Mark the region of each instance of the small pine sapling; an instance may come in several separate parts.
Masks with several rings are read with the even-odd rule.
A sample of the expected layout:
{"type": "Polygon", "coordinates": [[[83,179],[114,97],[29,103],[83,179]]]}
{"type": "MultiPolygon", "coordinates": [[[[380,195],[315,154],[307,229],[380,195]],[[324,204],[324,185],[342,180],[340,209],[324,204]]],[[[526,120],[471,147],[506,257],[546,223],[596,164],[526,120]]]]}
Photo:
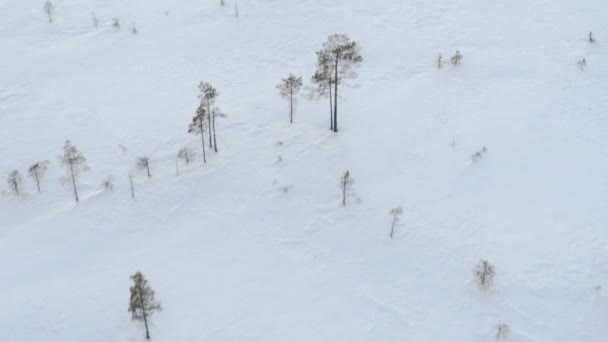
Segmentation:
{"type": "Polygon", "coordinates": [[[339,187],[341,189],[342,199],[342,206],[346,206],[347,200],[347,199],[352,192],[354,187],[355,179],[351,176],[349,171],[345,171],[340,180],[339,187]]]}
{"type": "Polygon", "coordinates": [[[135,24],[135,23],[132,24],[132,28],[131,30],[132,34],[137,34],[138,32],[137,28],[135,24]]]}
{"type": "Polygon", "coordinates": [[[507,339],[510,333],[510,326],[502,322],[500,322],[497,324],[497,328],[496,339],[499,340],[503,340],[507,339]]]}
{"type": "Polygon", "coordinates": [[[72,144],[70,140],[66,140],[63,149],[64,153],[58,157],[58,158],[61,163],[67,170],[68,174],[63,180],[65,182],[71,181],[73,188],[74,196],[77,203],[79,202],[79,197],[77,189],[77,179],[81,171],[86,171],[89,169],[86,163],[86,159],[82,153],[78,150],[76,146],[72,144]]]}
{"type": "Polygon", "coordinates": [[[138,271],[130,277],[134,284],[130,288],[130,294],[128,312],[131,312],[131,320],[144,321],[146,335],[146,339],[150,339],[148,323],[150,316],[156,312],[163,311],[160,302],[156,300],[155,293],[142,273],[138,271]]]}
{"type": "Polygon", "coordinates": [[[596,40],[592,32],[589,32],[588,39],[589,43],[595,43],[596,41],[596,40]]]}
{"type": "Polygon", "coordinates": [[[577,66],[582,70],[586,67],[587,63],[586,59],[584,58],[582,59],[577,62],[577,66]]]}
{"type": "Polygon", "coordinates": [[[481,290],[485,290],[490,288],[493,284],[494,277],[495,273],[495,269],[493,265],[488,261],[482,258],[477,265],[474,270],[474,274],[476,282],[478,286],[481,290]]]}
{"type": "Polygon", "coordinates": [[[388,214],[392,217],[392,220],[390,234],[390,238],[392,239],[394,235],[394,230],[396,226],[399,222],[400,221],[400,217],[403,215],[403,211],[402,207],[399,206],[391,209],[390,210],[388,214]]]}
{"type": "Polygon", "coordinates": [[[22,179],[21,175],[20,174],[17,170],[14,170],[9,173],[7,180],[8,185],[10,190],[16,194],[18,197],[20,194],[20,187],[22,179]]]}
{"type": "Polygon", "coordinates": [[[47,0],[44,5],[44,11],[48,18],[50,24],[51,23],[53,22],[53,15],[55,8],[54,4],[49,0],[47,0]]]}
{"type": "Polygon", "coordinates": [[[299,92],[303,84],[302,77],[298,77],[290,73],[287,78],[283,79],[281,83],[275,87],[279,90],[280,97],[289,101],[290,111],[290,123],[293,123],[293,116],[296,97],[299,92]]]}
{"type": "Polygon", "coordinates": [[[34,179],[37,187],[37,191],[41,193],[40,181],[42,177],[43,177],[47,169],[49,162],[47,161],[38,161],[30,166],[28,169],[28,175],[34,179]]]}
{"type": "Polygon", "coordinates": [[[114,180],[112,176],[108,176],[108,177],[102,180],[102,188],[106,191],[113,191],[114,187],[114,180]]]}
{"type": "Polygon", "coordinates": [[[450,60],[452,65],[459,65],[462,59],[463,59],[463,55],[461,54],[459,50],[457,50],[454,55],[455,56],[452,56],[450,60]]]}
{"type": "Polygon", "coordinates": [[[144,170],[147,172],[147,176],[150,178],[151,177],[150,168],[149,158],[145,156],[141,156],[143,157],[138,157],[136,160],[136,168],[140,170],[144,170]]]}
{"type": "Polygon", "coordinates": [[[478,151],[472,154],[471,157],[473,163],[476,163],[482,160],[485,156],[488,150],[487,149],[485,145],[483,148],[478,151]]]}
{"type": "Polygon", "coordinates": [[[194,151],[191,149],[187,147],[184,147],[180,149],[177,154],[177,158],[180,159],[184,160],[186,164],[189,164],[193,159],[195,155],[194,151]]]}

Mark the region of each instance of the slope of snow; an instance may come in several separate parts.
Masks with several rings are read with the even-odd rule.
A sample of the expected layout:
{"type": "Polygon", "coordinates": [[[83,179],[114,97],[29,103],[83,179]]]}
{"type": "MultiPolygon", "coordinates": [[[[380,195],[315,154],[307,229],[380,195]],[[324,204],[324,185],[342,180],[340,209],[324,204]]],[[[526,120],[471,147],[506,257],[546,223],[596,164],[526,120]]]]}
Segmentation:
{"type": "Polygon", "coordinates": [[[477,0],[426,1],[302,0],[298,1],[240,0],[238,19],[233,16],[233,0],[222,9],[216,1],[56,0],[56,23],[48,24],[38,1],[0,1],[0,47],[0,172],[19,169],[23,175],[32,162],[46,158],[52,162],[38,195],[30,178],[24,184],[24,196],[0,196],[0,341],[144,341],[141,325],[130,321],[127,309],[129,275],[140,269],[148,278],[165,308],[152,319],[151,336],[157,341],[492,341],[498,321],[511,325],[510,341],[604,341],[608,335],[608,153],[608,83],[608,7],[604,1],[516,0],[503,3],[477,0]],[[288,125],[287,104],[277,96],[275,85],[291,71],[308,79],[315,67],[315,53],[329,33],[344,32],[360,43],[365,59],[353,88],[345,89],[340,104],[340,134],[329,132],[327,102],[299,100],[294,125],[288,125]],[[218,104],[230,117],[219,122],[219,152],[202,165],[199,139],[185,132],[197,104],[197,84],[202,80],[210,82],[221,92],[218,104]],[[70,188],[57,181],[64,173],[56,159],[65,140],[70,138],[87,156],[91,170],[80,177],[81,203],[74,205],[70,188]],[[495,288],[485,293],[477,290],[471,271],[480,258],[488,258],[497,268],[495,288]],[[354,175],[356,197],[345,209],[339,206],[338,178],[347,168],[354,175]],[[127,176],[139,155],[151,156],[152,179],[135,171],[136,199],[130,199],[127,176]],[[177,149],[187,145],[198,151],[200,157],[175,177],[174,160],[177,149]],[[464,54],[463,65],[438,70],[434,64],[438,52],[449,58],[457,48],[464,54]],[[390,240],[388,209],[401,204],[406,211],[395,238],[390,240]],[[101,191],[100,181],[111,174],[117,186],[113,192],[101,191]],[[471,163],[470,155],[486,145],[489,152],[481,162],[471,163]],[[111,29],[111,17],[121,17],[122,30],[111,29]],[[93,28],[90,15],[94,11],[101,21],[98,31],[93,28]],[[584,38],[592,30],[599,42],[591,45],[584,38]],[[575,63],[584,57],[589,65],[583,71],[575,63]],[[134,21],[140,33],[128,32],[134,21]]]}

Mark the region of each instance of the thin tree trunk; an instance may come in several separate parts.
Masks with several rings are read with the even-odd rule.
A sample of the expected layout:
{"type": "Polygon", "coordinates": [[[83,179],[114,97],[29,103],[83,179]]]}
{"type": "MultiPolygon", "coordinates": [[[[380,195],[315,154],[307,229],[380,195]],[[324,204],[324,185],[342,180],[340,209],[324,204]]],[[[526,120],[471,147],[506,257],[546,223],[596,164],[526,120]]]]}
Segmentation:
{"type": "Polygon", "coordinates": [[[337,53],[336,55],[335,68],[334,89],[334,118],[334,132],[338,132],[337,108],[338,90],[338,59],[339,55],[337,53]]]}
{"type": "Polygon", "coordinates": [[[78,204],[79,200],[76,184],[75,179],[74,173],[73,166],[73,165],[74,164],[70,163],[71,180],[72,180],[73,187],[75,199],[78,204]]]}
{"type": "Polygon", "coordinates": [[[212,123],[213,129],[213,142],[214,152],[216,153],[218,152],[216,138],[215,120],[215,110],[213,113],[212,123]]]}
{"type": "Polygon", "coordinates": [[[129,173],[129,177],[131,193],[132,198],[136,197],[135,196],[134,193],[134,189],[132,177],[131,173],[129,173]]]}
{"type": "Polygon", "coordinates": [[[391,228],[390,237],[392,239],[394,234],[394,230],[396,222],[396,218],[394,215],[391,228]]]}
{"type": "Polygon", "coordinates": [[[206,155],[205,144],[204,133],[204,129],[202,123],[202,119],[199,125],[199,128],[201,132],[202,147],[203,151],[203,158],[205,164],[206,162],[206,155]]]}
{"type": "Polygon", "coordinates": [[[39,178],[37,171],[34,171],[34,177],[36,182],[37,188],[37,192],[39,193],[41,192],[39,178]]]}
{"type": "Polygon", "coordinates": [[[212,126],[211,119],[210,104],[208,99],[207,101],[207,114],[208,118],[209,136],[209,143],[210,147],[213,147],[212,138],[212,126]]]}
{"type": "Polygon", "coordinates": [[[290,122],[292,125],[293,121],[293,87],[291,87],[290,90],[290,122]]]}
{"type": "Polygon", "coordinates": [[[179,158],[176,158],[175,167],[176,165],[176,176],[179,176],[179,169],[178,162],[179,158]]]}
{"type": "Polygon", "coordinates": [[[346,206],[346,181],[343,181],[342,186],[342,190],[343,198],[342,205],[345,206],[346,206]]]}
{"type": "Polygon", "coordinates": [[[332,92],[331,77],[330,77],[328,85],[329,89],[329,95],[330,113],[330,130],[333,130],[334,126],[333,115],[333,105],[332,92]]]}
{"type": "Polygon", "coordinates": [[[148,330],[147,314],[144,305],[142,294],[142,289],[140,288],[138,288],[140,305],[142,310],[142,313],[146,331],[146,339],[150,340],[149,329],[148,330]]]}
{"type": "Polygon", "coordinates": [[[149,166],[150,165],[146,164],[146,168],[148,177],[151,178],[151,176],[149,166]]]}

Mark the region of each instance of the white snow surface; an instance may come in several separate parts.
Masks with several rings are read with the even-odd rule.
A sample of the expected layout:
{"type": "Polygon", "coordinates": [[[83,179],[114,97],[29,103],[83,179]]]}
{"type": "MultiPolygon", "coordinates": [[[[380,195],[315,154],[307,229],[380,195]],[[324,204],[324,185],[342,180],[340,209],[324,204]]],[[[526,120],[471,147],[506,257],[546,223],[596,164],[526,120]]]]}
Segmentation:
{"type": "Polygon", "coordinates": [[[152,317],[152,341],[276,342],[493,341],[499,321],[511,326],[509,341],[596,342],[608,340],[608,3],[604,0],[445,0],[439,1],[403,0],[239,0],[239,19],[233,16],[235,0],[220,8],[219,0],[55,0],[55,23],[47,23],[42,0],[0,0],[0,173],[18,169],[24,177],[23,194],[16,198],[3,180],[0,205],[0,342],[145,341],[142,324],[131,321],[127,308],[131,273],[144,272],[165,309],[152,317]],[[328,102],[299,99],[294,125],[288,123],[288,104],[277,95],[276,84],[291,71],[308,81],[315,68],[315,52],[332,33],[347,33],[360,44],[364,62],[339,103],[340,133],[329,132],[328,102]],[[218,154],[210,153],[207,165],[202,163],[199,138],[185,132],[196,108],[199,81],[211,82],[221,93],[217,103],[230,117],[218,121],[218,154]],[[70,188],[58,182],[65,173],[57,159],[65,140],[70,138],[86,156],[91,170],[80,175],[81,202],[76,206],[70,188]],[[472,270],[482,257],[496,266],[495,286],[487,292],[477,289],[472,270]],[[46,159],[52,161],[39,195],[26,171],[30,163],[46,159]],[[341,208],[338,178],[347,169],[354,175],[356,197],[341,208]],[[175,153],[183,145],[197,150],[198,159],[175,175],[175,153]],[[438,53],[448,59],[458,48],[464,56],[462,65],[435,68],[438,53]],[[391,240],[389,208],[402,204],[405,214],[391,240]],[[136,156],[150,156],[152,178],[133,170],[136,156]],[[100,181],[111,174],[115,180],[114,192],[103,192],[100,181]],[[127,174],[134,171],[136,198],[131,200],[127,174]],[[473,163],[470,156],[484,146],[489,150],[481,161],[473,163]],[[120,17],[121,31],[111,28],[111,17],[120,17]],[[98,31],[92,26],[91,11],[101,20],[98,31]],[[585,40],[590,30],[598,40],[594,45],[585,40]],[[583,57],[588,62],[583,71],[576,65],[583,57]],[[140,32],[130,34],[134,22],[140,32]]]}

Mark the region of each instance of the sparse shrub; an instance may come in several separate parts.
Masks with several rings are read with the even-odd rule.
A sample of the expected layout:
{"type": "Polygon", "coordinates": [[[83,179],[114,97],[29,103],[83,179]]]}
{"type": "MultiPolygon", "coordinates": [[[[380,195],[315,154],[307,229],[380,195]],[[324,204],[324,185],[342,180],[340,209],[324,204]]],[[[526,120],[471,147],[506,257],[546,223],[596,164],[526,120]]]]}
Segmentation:
{"type": "Polygon", "coordinates": [[[183,160],[188,164],[192,161],[195,155],[195,152],[191,149],[187,147],[182,147],[178,152],[177,156],[178,158],[183,160]]]}
{"type": "Polygon", "coordinates": [[[509,325],[505,324],[506,323],[499,322],[497,326],[497,330],[496,337],[497,340],[503,340],[507,339],[510,333],[510,329],[509,325]]]}
{"type": "Polygon", "coordinates": [[[150,339],[148,324],[150,318],[155,312],[162,311],[162,308],[160,302],[156,300],[154,291],[149,285],[147,280],[140,271],[130,277],[134,284],[130,288],[130,295],[128,311],[131,315],[131,320],[143,321],[145,326],[146,338],[150,339]]]}
{"type": "Polygon", "coordinates": [[[460,64],[462,59],[463,59],[463,55],[461,54],[459,50],[457,50],[454,55],[455,56],[452,56],[450,60],[452,65],[458,65],[460,64]]]}
{"type": "Polygon", "coordinates": [[[120,19],[118,17],[114,17],[113,19],[112,17],[112,27],[116,30],[120,30],[120,19]]]}
{"type": "Polygon", "coordinates": [[[483,148],[478,151],[472,154],[471,157],[473,163],[476,163],[482,160],[487,152],[488,151],[486,147],[484,146],[483,148]]]}
{"type": "Polygon", "coordinates": [[[28,175],[34,179],[37,187],[37,191],[40,192],[41,190],[40,184],[40,180],[44,175],[47,169],[49,162],[47,161],[38,161],[30,166],[28,170],[28,175]]]}
{"type": "Polygon", "coordinates": [[[95,12],[92,12],[92,21],[93,25],[97,31],[99,25],[99,21],[97,17],[96,16],[95,12]]]}
{"type": "Polygon", "coordinates": [[[493,284],[494,277],[495,273],[495,269],[493,265],[488,261],[482,258],[477,265],[474,270],[474,274],[478,287],[483,290],[489,289],[493,284]]]}
{"type": "Polygon", "coordinates": [[[44,11],[48,18],[50,24],[51,23],[53,22],[53,14],[55,10],[55,6],[54,5],[51,1],[47,0],[44,5],[44,11]]]}
{"type": "Polygon", "coordinates": [[[339,186],[341,190],[342,198],[342,205],[346,207],[347,199],[351,194],[353,190],[355,179],[351,177],[350,172],[346,170],[340,180],[339,186]]]}
{"type": "Polygon", "coordinates": [[[586,67],[587,63],[586,59],[584,58],[582,59],[577,62],[577,66],[582,70],[586,67]]]}
{"type": "Polygon", "coordinates": [[[102,188],[106,191],[113,191],[114,189],[114,180],[112,176],[108,176],[108,177],[102,180],[102,188]]]}
{"type": "Polygon", "coordinates": [[[392,217],[392,220],[390,233],[390,237],[393,238],[394,234],[394,230],[395,226],[399,223],[400,218],[403,214],[403,208],[399,206],[394,208],[390,209],[388,214],[392,217]]]}
{"type": "Polygon", "coordinates": [[[22,180],[22,178],[20,174],[17,170],[14,170],[9,173],[7,180],[8,185],[10,190],[18,196],[20,195],[20,187],[22,180]]]}
{"type": "Polygon", "coordinates": [[[595,43],[596,41],[596,40],[592,32],[589,32],[588,39],[590,44],[591,43],[595,43]]]}
{"type": "Polygon", "coordinates": [[[151,175],[150,170],[149,158],[145,156],[141,156],[143,157],[138,157],[136,160],[136,168],[140,170],[145,170],[147,173],[147,175],[150,179],[151,175]]]}

